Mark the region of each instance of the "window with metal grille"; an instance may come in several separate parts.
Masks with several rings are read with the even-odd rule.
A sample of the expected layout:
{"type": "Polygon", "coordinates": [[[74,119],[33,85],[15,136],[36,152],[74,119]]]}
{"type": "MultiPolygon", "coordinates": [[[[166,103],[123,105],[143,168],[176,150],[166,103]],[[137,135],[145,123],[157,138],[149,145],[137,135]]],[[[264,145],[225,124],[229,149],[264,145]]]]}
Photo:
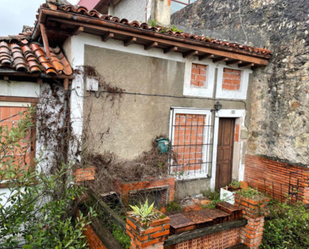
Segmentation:
{"type": "Polygon", "coordinates": [[[210,168],[212,161],[212,141],[213,127],[211,121],[211,114],[210,110],[184,109],[176,108],[171,110],[171,129],[170,133],[172,150],[174,155],[172,159],[171,159],[170,174],[176,176],[180,179],[186,179],[203,178],[208,176],[208,169],[210,168]]]}

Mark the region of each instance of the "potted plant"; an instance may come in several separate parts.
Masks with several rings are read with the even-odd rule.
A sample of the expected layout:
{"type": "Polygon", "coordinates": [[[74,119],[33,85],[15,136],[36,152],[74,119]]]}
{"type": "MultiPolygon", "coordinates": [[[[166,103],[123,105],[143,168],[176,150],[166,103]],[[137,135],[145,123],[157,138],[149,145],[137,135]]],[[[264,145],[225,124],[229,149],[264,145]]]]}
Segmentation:
{"type": "Polygon", "coordinates": [[[164,219],[169,220],[169,219],[166,215],[154,208],[154,202],[150,205],[148,204],[148,200],[146,200],[144,204],[142,204],[134,206],[129,205],[134,210],[130,212],[129,211],[128,216],[131,218],[139,225],[144,228],[146,228],[150,226],[154,226],[159,221],[157,220],[163,221],[164,219]]]}

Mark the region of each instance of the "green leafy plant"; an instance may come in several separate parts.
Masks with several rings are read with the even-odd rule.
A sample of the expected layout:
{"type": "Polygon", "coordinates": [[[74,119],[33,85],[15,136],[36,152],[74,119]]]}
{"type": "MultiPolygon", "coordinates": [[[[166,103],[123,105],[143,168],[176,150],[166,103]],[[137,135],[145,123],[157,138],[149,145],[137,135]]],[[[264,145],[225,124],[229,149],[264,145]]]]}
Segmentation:
{"type": "Polygon", "coordinates": [[[133,210],[133,211],[132,215],[136,217],[140,220],[141,223],[145,223],[147,225],[152,220],[158,218],[158,216],[154,210],[153,207],[154,207],[154,203],[152,203],[149,207],[148,202],[148,198],[143,205],[141,203],[140,206],[130,206],[133,210]]]}
{"type": "Polygon", "coordinates": [[[157,25],[157,21],[153,19],[151,20],[149,20],[151,21],[147,24],[153,27],[156,27],[157,25]]]}
{"type": "Polygon", "coordinates": [[[85,193],[86,189],[75,185],[71,172],[71,168],[64,164],[58,165],[57,170],[52,174],[48,174],[41,170],[39,171],[40,160],[35,159],[32,166],[26,159],[30,141],[26,140],[29,130],[33,128],[32,117],[36,109],[29,109],[21,121],[17,122],[15,127],[0,126],[0,182],[5,184],[9,191],[7,195],[0,195],[0,225],[0,248],[12,248],[21,247],[26,249],[39,248],[77,248],[75,249],[87,248],[87,244],[83,232],[90,223],[90,217],[96,214],[90,209],[89,213],[85,215],[81,213],[77,219],[74,218],[75,208],[74,201],[85,193]],[[18,157],[14,156],[17,147],[20,155],[26,156],[18,157]]]}
{"type": "Polygon", "coordinates": [[[218,191],[214,191],[209,190],[205,191],[202,191],[201,193],[210,200],[220,200],[220,192],[218,191]]]}
{"type": "Polygon", "coordinates": [[[182,210],[181,206],[180,205],[177,201],[178,200],[173,200],[172,202],[168,203],[168,204],[165,208],[167,212],[178,211],[182,210]]]}
{"type": "Polygon", "coordinates": [[[241,186],[240,182],[239,182],[235,180],[233,180],[229,185],[229,187],[236,188],[234,189],[239,188],[241,187],[241,186]]]}
{"type": "Polygon", "coordinates": [[[115,223],[113,224],[112,233],[114,238],[120,243],[122,247],[126,249],[130,249],[131,243],[131,238],[121,229],[115,223]]]}
{"type": "Polygon", "coordinates": [[[246,188],[236,191],[236,193],[243,197],[248,198],[256,198],[264,196],[262,193],[255,189],[249,187],[247,188],[246,188]]]}
{"type": "Polygon", "coordinates": [[[270,214],[265,222],[263,236],[263,242],[260,248],[269,249],[274,249],[272,248],[281,249],[287,249],[309,248],[309,236],[308,238],[309,230],[309,210],[305,208],[302,204],[290,205],[283,203],[278,203],[274,202],[270,207],[270,214]]]}
{"type": "Polygon", "coordinates": [[[175,27],[177,26],[174,25],[169,29],[174,32],[178,32],[182,33],[184,31],[175,27]]]}

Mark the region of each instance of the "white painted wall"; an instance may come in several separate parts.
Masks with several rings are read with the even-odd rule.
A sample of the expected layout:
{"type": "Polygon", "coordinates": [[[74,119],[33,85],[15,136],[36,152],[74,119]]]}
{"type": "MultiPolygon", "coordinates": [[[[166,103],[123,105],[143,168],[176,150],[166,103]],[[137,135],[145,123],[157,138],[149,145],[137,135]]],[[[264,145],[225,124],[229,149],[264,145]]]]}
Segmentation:
{"type": "Polygon", "coordinates": [[[25,82],[13,81],[7,82],[9,81],[0,80],[0,95],[2,96],[6,96],[25,97],[37,97],[39,96],[41,91],[40,88],[40,84],[31,82],[25,82]]]}

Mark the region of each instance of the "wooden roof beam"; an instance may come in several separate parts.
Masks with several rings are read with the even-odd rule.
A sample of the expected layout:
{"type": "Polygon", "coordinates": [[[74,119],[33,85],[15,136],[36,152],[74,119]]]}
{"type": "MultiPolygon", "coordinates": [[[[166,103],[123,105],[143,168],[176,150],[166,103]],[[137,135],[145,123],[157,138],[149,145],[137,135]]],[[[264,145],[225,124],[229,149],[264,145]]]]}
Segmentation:
{"type": "Polygon", "coordinates": [[[108,32],[102,36],[102,41],[106,42],[108,40],[112,38],[114,38],[114,33],[108,32]]]}
{"type": "Polygon", "coordinates": [[[144,46],[145,51],[146,50],[149,50],[153,48],[158,46],[158,42],[152,42],[149,44],[144,46]]]}
{"type": "MultiPolygon", "coordinates": [[[[159,33],[154,33],[151,37],[142,30],[136,29],[132,31],[130,27],[122,27],[122,29],[117,28],[114,23],[104,22],[100,20],[90,19],[82,16],[78,16],[77,18],[79,22],[83,21],[83,24],[79,23],[78,26],[82,26],[86,29],[97,30],[97,32],[112,32],[124,36],[130,37],[134,36],[135,38],[149,42],[155,41],[159,43],[165,44],[169,47],[175,46],[181,48],[189,50],[198,51],[202,54],[208,53],[217,56],[226,58],[230,58],[230,60],[240,60],[253,63],[256,65],[268,65],[268,60],[270,56],[266,57],[261,55],[258,56],[245,51],[235,51],[235,49],[229,48],[220,47],[213,44],[202,45],[198,42],[190,39],[180,39],[176,37],[171,36],[167,36],[159,33]]],[[[66,19],[51,16],[49,19],[50,20],[69,25],[77,25],[76,21],[70,20],[73,16],[73,15],[66,13],[61,13],[61,17],[66,19]]],[[[46,14],[50,13],[54,15],[54,12],[48,10],[44,10],[46,14]]],[[[33,36],[35,37],[35,33],[33,36]]]]}
{"type": "Polygon", "coordinates": [[[46,32],[45,26],[42,22],[40,25],[40,29],[42,36],[44,47],[44,48],[46,55],[47,59],[51,59],[50,49],[48,39],[46,32]]]}
{"type": "Polygon", "coordinates": [[[246,62],[248,63],[243,63],[239,65],[239,68],[244,68],[256,66],[255,65],[254,63],[246,62]]]}
{"type": "Polygon", "coordinates": [[[226,62],[230,59],[229,58],[221,57],[220,58],[214,59],[213,60],[214,63],[221,62],[226,62]]]}
{"type": "Polygon", "coordinates": [[[77,35],[81,33],[82,32],[84,32],[84,27],[81,26],[77,28],[73,33],[73,35],[77,35]]]}
{"type": "Polygon", "coordinates": [[[239,60],[230,60],[232,61],[227,61],[226,64],[227,65],[240,64],[244,63],[243,62],[239,60]]]}
{"type": "Polygon", "coordinates": [[[195,50],[190,51],[185,53],[183,53],[183,58],[186,58],[192,56],[198,55],[199,52],[195,50]]]}
{"type": "Polygon", "coordinates": [[[132,37],[128,39],[129,40],[124,41],[124,46],[126,46],[126,47],[136,42],[137,40],[137,38],[136,37],[132,37]]]}
{"type": "Polygon", "coordinates": [[[215,57],[214,56],[213,54],[206,54],[199,56],[199,60],[207,59],[211,59],[215,57]]]}
{"type": "Polygon", "coordinates": [[[170,46],[172,47],[167,47],[169,48],[164,49],[164,53],[166,54],[172,52],[174,52],[178,50],[178,47],[174,46],[170,46]]]}

